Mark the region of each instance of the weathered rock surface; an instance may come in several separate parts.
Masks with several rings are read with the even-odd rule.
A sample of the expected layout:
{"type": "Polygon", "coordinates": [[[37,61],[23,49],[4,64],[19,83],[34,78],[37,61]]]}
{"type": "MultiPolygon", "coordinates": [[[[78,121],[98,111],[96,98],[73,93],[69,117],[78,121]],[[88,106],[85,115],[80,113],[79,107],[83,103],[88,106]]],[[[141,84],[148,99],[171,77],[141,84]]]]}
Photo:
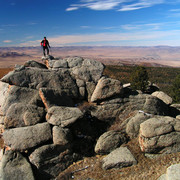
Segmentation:
{"type": "Polygon", "coordinates": [[[7,93],[5,93],[4,102],[1,108],[3,115],[6,115],[6,113],[10,106],[15,103],[19,103],[30,104],[38,106],[42,106],[42,102],[40,97],[38,91],[33,89],[27,88],[23,88],[15,86],[9,86],[7,93]]]}
{"type": "Polygon", "coordinates": [[[58,126],[54,126],[53,129],[53,143],[57,145],[63,145],[61,146],[69,144],[72,142],[73,137],[70,130],[67,128],[63,128],[58,126]]]}
{"type": "MultiPolygon", "coordinates": [[[[76,78],[84,80],[86,82],[92,81],[97,82],[98,82],[98,81],[101,77],[104,69],[104,65],[100,62],[91,60],[92,59],[86,59],[80,60],[82,59],[75,59],[78,61],[75,63],[79,65],[77,66],[75,66],[71,69],[72,73],[76,78]]],[[[72,60],[68,60],[71,62],[72,62],[72,60]]],[[[71,66],[73,66],[72,63],[71,66]]]]}
{"type": "Polygon", "coordinates": [[[31,60],[26,62],[25,61],[24,67],[29,67],[38,68],[47,69],[47,66],[43,64],[33,60],[31,60]]]}
{"type": "Polygon", "coordinates": [[[167,117],[158,116],[160,117],[156,117],[149,119],[141,124],[140,127],[139,143],[142,151],[144,152],[151,153],[158,153],[156,152],[163,153],[169,153],[176,152],[180,150],[180,121],[171,117],[167,117]]]}
{"type": "Polygon", "coordinates": [[[157,98],[147,94],[139,94],[137,95],[130,95],[129,98],[118,98],[102,102],[100,105],[96,105],[91,111],[91,115],[98,118],[99,120],[106,121],[110,121],[114,120],[118,115],[120,120],[121,119],[122,119],[132,112],[136,110],[140,110],[146,113],[154,115],[168,115],[169,113],[169,107],[163,102],[157,98]]]}
{"type": "Polygon", "coordinates": [[[79,119],[83,117],[83,113],[77,108],[73,107],[65,107],[55,106],[49,109],[47,114],[46,117],[47,120],[50,124],[63,127],[66,127],[72,124],[78,120],[79,119]]]}
{"type": "Polygon", "coordinates": [[[1,80],[10,84],[22,87],[26,87],[34,89],[38,89],[43,87],[63,90],[71,91],[71,92],[75,98],[76,97],[78,96],[78,91],[77,86],[73,79],[72,78],[68,70],[63,69],[59,69],[56,71],[50,71],[50,70],[35,68],[37,69],[28,68],[26,68],[22,70],[16,70],[4,76],[1,80]]]}
{"type": "Polygon", "coordinates": [[[169,105],[170,104],[172,104],[172,98],[165,93],[161,91],[157,91],[153,93],[152,92],[152,96],[154,96],[160,99],[165,103],[169,105]]]}
{"type": "Polygon", "coordinates": [[[35,106],[30,104],[30,105],[22,103],[15,103],[11,105],[8,110],[5,117],[4,124],[5,128],[19,127],[28,126],[34,125],[44,120],[45,114],[44,108],[35,106]]]}
{"type": "Polygon", "coordinates": [[[112,103],[108,104],[94,106],[92,110],[91,111],[91,115],[102,121],[111,121],[115,120],[115,118],[119,115],[120,111],[120,108],[122,105],[118,103],[113,103],[111,104],[112,103]]]}
{"type": "Polygon", "coordinates": [[[160,180],[179,180],[180,174],[180,164],[174,164],[170,166],[167,168],[166,174],[164,174],[157,179],[160,180]]]}
{"type": "Polygon", "coordinates": [[[45,145],[38,148],[30,155],[29,159],[32,164],[35,165],[40,172],[45,175],[43,178],[48,179],[55,178],[61,172],[65,169],[71,164],[75,161],[77,161],[80,157],[80,156],[74,153],[73,153],[64,146],[59,146],[51,144],[52,145],[45,145]]]}
{"type": "Polygon", "coordinates": [[[120,81],[114,79],[103,77],[98,81],[98,83],[93,93],[91,98],[91,102],[93,102],[106,99],[112,97],[116,95],[119,95],[123,93],[123,87],[120,81]]]}
{"type": "Polygon", "coordinates": [[[4,110],[4,106],[3,106],[5,102],[7,94],[8,94],[9,84],[5,83],[0,81],[0,115],[3,115],[4,113],[3,114],[4,110]]]}
{"type": "Polygon", "coordinates": [[[145,113],[140,111],[138,111],[134,116],[129,118],[128,121],[127,125],[126,126],[126,132],[131,139],[136,138],[134,137],[138,137],[140,126],[141,122],[142,123],[148,119],[152,117],[152,115],[150,114],[145,113]]]}
{"type": "Polygon", "coordinates": [[[41,60],[42,58],[42,61],[49,60],[47,61],[51,60],[50,61],[54,59],[55,59],[52,55],[48,55],[46,56],[42,56],[41,60]]]}
{"type": "Polygon", "coordinates": [[[115,149],[121,146],[122,144],[127,142],[127,137],[126,139],[125,135],[120,132],[112,131],[108,131],[109,132],[105,132],[103,135],[102,134],[99,138],[96,144],[95,148],[95,152],[98,154],[107,154],[114,150],[115,149]]]}
{"type": "Polygon", "coordinates": [[[47,141],[52,139],[51,130],[50,125],[47,123],[41,123],[43,124],[39,124],[32,126],[18,128],[8,129],[3,133],[3,137],[5,144],[5,145],[10,146],[11,149],[15,151],[24,151],[31,148],[35,147],[47,141]]]}
{"type": "Polygon", "coordinates": [[[68,64],[66,60],[62,59],[63,60],[59,60],[55,61],[53,65],[53,69],[66,68],[68,68],[68,64]]]}
{"type": "Polygon", "coordinates": [[[70,98],[74,95],[72,95],[70,90],[66,91],[67,92],[57,89],[58,90],[54,89],[40,88],[39,93],[40,96],[46,108],[47,109],[48,109],[54,106],[64,106],[73,107],[74,105],[72,98],[70,98]]]}
{"type": "Polygon", "coordinates": [[[95,89],[96,85],[94,82],[86,82],[87,98],[89,102],[91,101],[91,97],[95,89]]]}
{"type": "Polygon", "coordinates": [[[129,148],[123,147],[119,147],[121,148],[118,148],[113,151],[103,159],[102,165],[103,169],[104,169],[108,170],[106,169],[117,168],[121,168],[131,166],[137,164],[137,162],[133,155],[132,154],[128,149],[129,148]]]}
{"type": "Polygon", "coordinates": [[[25,157],[22,156],[19,152],[9,151],[4,154],[0,164],[0,173],[1,177],[0,178],[3,180],[13,180],[11,179],[24,180],[26,179],[31,180],[35,180],[31,166],[28,162],[25,157]]]}
{"type": "Polygon", "coordinates": [[[70,58],[66,58],[67,62],[68,62],[68,66],[71,68],[77,67],[81,67],[83,63],[84,59],[81,57],[68,57],[70,58]]]}

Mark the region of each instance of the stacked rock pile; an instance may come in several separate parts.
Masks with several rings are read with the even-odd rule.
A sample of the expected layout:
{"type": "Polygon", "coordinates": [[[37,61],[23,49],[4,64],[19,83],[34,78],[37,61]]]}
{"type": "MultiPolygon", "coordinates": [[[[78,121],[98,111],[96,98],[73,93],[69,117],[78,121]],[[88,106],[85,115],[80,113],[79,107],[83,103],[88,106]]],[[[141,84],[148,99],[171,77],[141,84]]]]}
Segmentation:
{"type": "Polygon", "coordinates": [[[28,61],[22,66],[16,66],[14,70],[3,77],[0,82],[0,119],[2,135],[4,140],[4,146],[0,169],[1,177],[7,179],[12,177],[16,179],[52,179],[74,162],[87,155],[100,154],[110,154],[103,161],[102,168],[107,169],[115,167],[119,168],[132,165],[138,163],[129,150],[125,147],[120,147],[130,139],[139,137],[139,143],[142,151],[148,153],[165,153],[176,152],[180,150],[180,120],[178,119],[179,111],[172,103],[171,99],[168,96],[168,102],[163,99],[163,93],[152,94],[143,94],[138,91],[132,91],[129,87],[123,86],[120,81],[103,76],[104,65],[100,62],[79,57],[72,57],[61,59],[53,59],[52,57],[43,60],[46,65],[33,61],[28,61]],[[108,131],[107,129],[117,117],[122,121],[120,127],[121,131],[108,131]]]}

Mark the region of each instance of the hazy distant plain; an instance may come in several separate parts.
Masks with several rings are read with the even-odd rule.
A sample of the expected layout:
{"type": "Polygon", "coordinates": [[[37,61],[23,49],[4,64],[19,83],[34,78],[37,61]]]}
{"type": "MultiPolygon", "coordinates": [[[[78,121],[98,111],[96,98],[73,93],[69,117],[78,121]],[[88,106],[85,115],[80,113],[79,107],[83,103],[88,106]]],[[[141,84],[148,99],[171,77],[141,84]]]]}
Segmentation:
{"type": "MultiPolygon", "coordinates": [[[[138,64],[148,66],[165,66],[180,67],[180,47],[161,46],[149,47],[129,47],[123,46],[125,47],[99,46],[101,47],[95,46],[83,46],[85,47],[79,46],[70,47],[52,47],[50,50],[50,54],[55,57],[62,57],[62,58],[70,56],[81,56],[85,58],[90,58],[101,61],[105,64],[124,65],[136,65],[138,64]]],[[[12,67],[16,64],[22,64],[29,60],[35,60],[41,62],[42,53],[42,49],[39,47],[14,47],[10,48],[0,48],[0,67],[12,67]]]]}

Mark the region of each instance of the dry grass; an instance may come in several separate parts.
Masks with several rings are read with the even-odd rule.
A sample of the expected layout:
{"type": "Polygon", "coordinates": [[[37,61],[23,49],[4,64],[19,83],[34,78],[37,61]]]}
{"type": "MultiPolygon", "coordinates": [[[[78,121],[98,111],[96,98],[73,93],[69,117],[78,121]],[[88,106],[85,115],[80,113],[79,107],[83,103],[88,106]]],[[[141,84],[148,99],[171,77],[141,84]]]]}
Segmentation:
{"type": "Polygon", "coordinates": [[[0,78],[1,78],[9,72],[13,70],[13,68],[0,68],[0,78]]]}
{"type": "Polygon", "coordinates": [[[82,160],[72,165],[58,176],[57,180],[72,179],[72,175],[73,176],[75,180],[86,180],[87,178],[91,178],[95,180],[120,180],[118,179],[125,180],[143,180],[141,179],[155,180],[160,176],[165,173],[167,168],[171,165],[176,163],[180,163],[180,153],[176,153],[172,154],[164,155],[155,159],[150,159],[145,157],[143,153],[140,150],[137,139],[133,139],[127,144],[126,145],[131,151],[137,160],[138,164],[133,166],[121,169],[103,170],[101,167],[101,162],[104,157],[99,155],[93,157],[85,158],[82,160]],[[83,168],[85,167],[88,166],[88,168],[80,171],[78,172],[73,172],[75,171],[83,168]]]}

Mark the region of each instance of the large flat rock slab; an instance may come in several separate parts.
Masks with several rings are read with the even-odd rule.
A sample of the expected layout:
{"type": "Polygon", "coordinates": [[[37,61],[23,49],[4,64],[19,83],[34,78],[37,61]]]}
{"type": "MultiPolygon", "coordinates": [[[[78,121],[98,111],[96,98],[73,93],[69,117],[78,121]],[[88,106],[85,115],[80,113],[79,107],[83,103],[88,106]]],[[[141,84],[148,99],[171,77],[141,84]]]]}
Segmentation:
{"type": "Polygon", "coordinates": [[[3,136],[4,141],[5,145],[10,147],[12,150],[17,151],[24,151],[31,148],[35,147],[38,145],[42,144],[47,141],[52,139],[51,128],[49,124],[47,123],[43,123],[32,126],[18,128],[8,129],[4,131],[3,136]]]}
{"type": "Polygon", "coordinates": [[[131,166],[137,164],[137,162],[133,155],[132,154],[129,150],[129,149],[125,147],[121,147],[119,148],[118,148],[113,151],[103,159],[103,163],[102,165],[103,169],[107,170],[108,169],[117,168],[121,168],[131,166]]]}
{"type": "Polygon", "coordinates": [[[52,71],[44,69],[34,68],[23,68],[25,69],[16,70],[11,72],[4,76],[1,80],[10,84],[22,87],[26,87],[34,89],[38,89],[42,87],[57,89],[59,89],[63,90],[63,89],[67,90],[71,89],[73,95],[76,96],[77,96],[78,92],[77,86],[75,82],[72,78],[68,70],[62,69],[60,69],[52,71]]]}
{"type": "Polygon", "coordinates": [[[73,107],[65,107],[55,106],[49,109],[47,114],[46,117],[47,120],[50,124],[63,127],[67,127],[76,122],[77,120],[82,118],[84,114],[80,111],[80,109],[73,107]]]}

